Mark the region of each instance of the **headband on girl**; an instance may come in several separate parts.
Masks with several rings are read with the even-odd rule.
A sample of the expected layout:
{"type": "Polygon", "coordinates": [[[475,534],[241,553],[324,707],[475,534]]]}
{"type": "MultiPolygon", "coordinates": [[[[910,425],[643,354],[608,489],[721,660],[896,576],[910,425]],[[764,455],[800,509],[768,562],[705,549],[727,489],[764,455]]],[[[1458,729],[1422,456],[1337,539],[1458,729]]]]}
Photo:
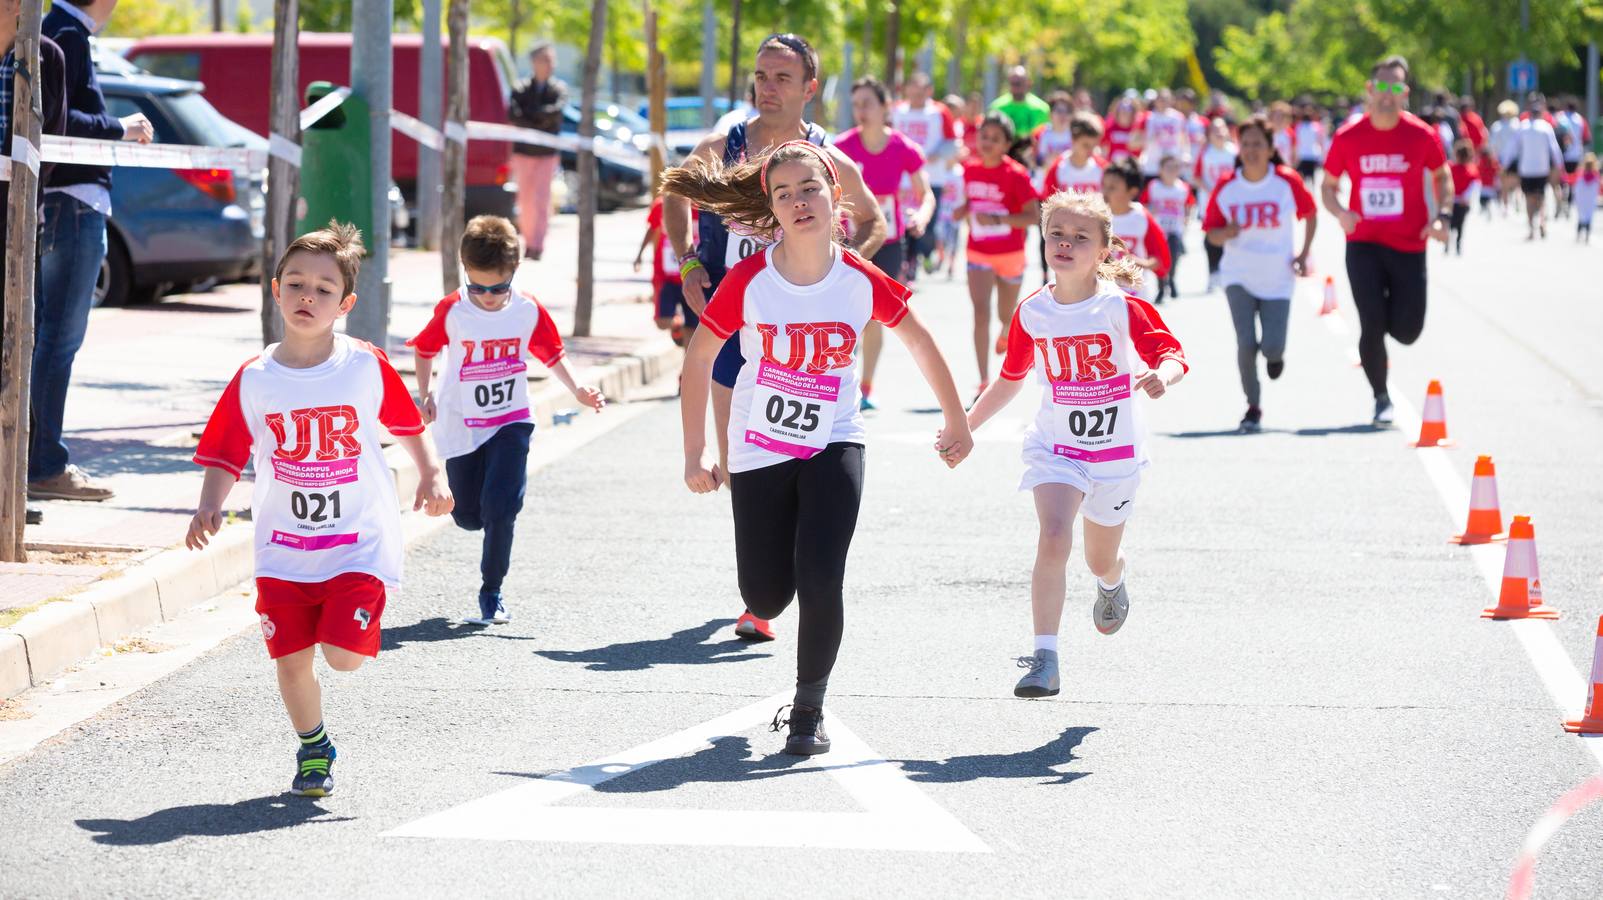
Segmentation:
{"type": "Polygon", "coordinates": [[[775,148],[765,160],[759,174],[759,185],[765,196],[769,193],[767,181],[767,172],[775,157],[780,151],[788,147],[800,147],[805,148],[815,154],[823,164],[831,180],[838,184],[840,179],[834,162],[824,150],[808,141],[799,139],[786,142],[775,148]]]}

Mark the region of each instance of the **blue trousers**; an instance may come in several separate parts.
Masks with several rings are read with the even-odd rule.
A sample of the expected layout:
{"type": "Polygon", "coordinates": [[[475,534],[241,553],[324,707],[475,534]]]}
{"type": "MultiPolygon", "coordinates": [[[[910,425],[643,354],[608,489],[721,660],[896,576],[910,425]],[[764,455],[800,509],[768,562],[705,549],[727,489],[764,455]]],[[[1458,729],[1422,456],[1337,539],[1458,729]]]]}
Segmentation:
{"type": "Polygon", "coordinates": [[[532,423],[523,422],[503,426],[487,441],[472,453],[446,460],[446,471],[449,485],[455,500],[452,516],[458,526],[468,531],[484,531],[481,565],[481,595],[498,594],[509,568],[515,520],[523,506],[527,477],[527,458],[533,431],[532,423]]]}
{"type": "Polygon", "coordinates": [[[27,478],[31,482],[62,474],[70,458],[62,437],[65,403],[75,356],[85,339],[94,288],[107,248],[106,217],[70,195],[56,192],[44,194],[40,207],[40,256],[35,303],[35,343],[33,352],[30,397],[32,416],[27,478]]]}

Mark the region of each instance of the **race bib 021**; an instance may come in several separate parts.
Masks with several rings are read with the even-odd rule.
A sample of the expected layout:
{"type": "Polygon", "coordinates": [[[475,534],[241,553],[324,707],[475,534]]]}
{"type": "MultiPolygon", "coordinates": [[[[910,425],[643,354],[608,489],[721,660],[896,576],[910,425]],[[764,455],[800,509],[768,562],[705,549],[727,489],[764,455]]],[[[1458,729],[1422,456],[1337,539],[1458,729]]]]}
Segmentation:
{"type": "Polygon", "coordinates": [[[272,503],[288,502],[292,530],[273,529],[268,541],[275,545],[299,551],[315,551],[359,543],[358,533],[344,531],[343,513],[348,510],[355,514],[361,507],[358,457],[324,461],[298,461],[273,457],[272,462],[274,485],[272,503]]]}

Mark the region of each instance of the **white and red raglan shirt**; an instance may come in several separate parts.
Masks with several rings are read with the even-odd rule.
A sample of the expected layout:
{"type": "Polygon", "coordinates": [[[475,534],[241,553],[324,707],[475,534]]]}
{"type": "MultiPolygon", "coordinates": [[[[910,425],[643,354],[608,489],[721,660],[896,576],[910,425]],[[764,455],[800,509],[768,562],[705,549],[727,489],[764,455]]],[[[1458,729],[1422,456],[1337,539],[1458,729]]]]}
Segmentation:
{"type": "Polygon", "coordinates": [[[1140,404],[1134,403],[1133,383],[1168,358],[1187,366],[1181,346],[1151,304],[1131,296],[1112,282],[1099,281],[1097,293],[1085,301],[1069,304],[1056,302],[1049,282],[1020,303],[1010,325],[1001,378],[1018,381],[1034,370],[1043,389],[1038,413],[1026,433],[1025,458],[1044,452],[1080,467],[1093,482],[1117,482],[1130,477],[1149,462],[1140,404]]]}
{"type": "Polygon", "coordinates": [[[1148,271],[1137,289],[1138,296],[1149,301],[1157,297],[1157,282],[1166,276],[1171,265],[1171,254],[1164,231],[1154,216],[1141,203],[1132,203],[1128,211],[1112,216],[1111,227],[1113,234],[1121,238],[1128,251],[1113,253],[1114,259],[1127,254],[1142,258],[1156,259],[1157,267],[1148,271]]]}
{"type": "Polygon", "coordinates": [[[871,319],[893,328],[907,315],[909,290],[850,249],[835,247],[833,266],[821,281],[805,286],[789,283],[771,262],[777,243],[738,263],[719,284],[702,317],[703,324],[722,340],[738,333],[745,362],[735,383],[729,425],[729,471],[736,474],[794,459],[809,459],[834,442],[862,442],[865,434],[861,413],[859,335],[871,319]]]}
{"type": "Polygon", "coordinates": [[[914,108],[904,101],[896,103],[891,112],[891,127],[904,135],[920,148],[925,157],[924,170],[927,181],[932,188],[943,188],[952,177],[952,162],[950,158],[943,160],[937,157],[937,151],[944,142],[960,140],[962,132],[961,124],[944,104],[931,100],[919,108],[914,108]]]}
{"type": "Polygon", "coordinates": [[[1191,212],[1195,208],[1196,200],[1190,183],[1177,179],[1173,186],[1164,183],[1161,178],[1150,181],[1142,192],[1141,201],[1153,215],[1166,235],[1183,234],[1191,212]]]}
{"type": "Polygon", "coordinates": [[[1234,171],[1238,150],[1234,143],[1228,143],[1221,148],[1208,143],[1196,157],[1194,173],[1197,182],[1205,194],[1210,194],[1220,181],[1234,171]]]}
{"type": "Polygon", "coordinates": [[[400,585],[403,552],[396,489],[380,445],[381,427],[396,435],[417,435],[425,431],[421,416],[403,382],[383,352],[364,342],[336,333],[332,356],[322,364],[300,370],[273,361],[276,343],[243,365],[228,385],[209,419],[193,458],[197,464],[224,469],[238,477],[254,458],[256,478],[251,508],[255,532],[255,576],[298,582],[319,583],[344,573],[365,573],[392,587],[400,585]]]}
{"type": "Polygon", "coordinates": [[[1072,150],[1066,150],[1050,161],[1047,167],[1041,196],[1043,200],[1061,191],[1101,194],[1102,180],[1109,161],[1094,154],[1088,155],[1084,165],[1077,166],[1072,163],[1072,150]]]}
{"type": "Polygon", "coordinates": [[[1238,285],[1259,299],[1290,299],[1295,289],[1295,274],[1292,268],[1297,246],[1296,222],[1315,214],[1314,200],[1298,173],[1287,166],[1274,166],[1265,177],[1257,182],[1248,181],[1239,170],[1222,180],[1209,199],[1202,226],[1204,230],[1222,228],[1232,223],[1240,225],[1240,233],[1224,245],[1219,273],[1223,286],[1238,285]]]}
{"type": "Polygon", "coordinates": [[[531,296],[514,289],[505,308],[487,312],[463,297],[461,288],[438,303],[428,324],[408,343],[420,358],[433,359],[444,349],[447,357],[434,393],[436,399],[435,442],[441,458],[448,459],[469,454],[490,439],[503,425],[531,420],[525,356],[531,356],[550,368],[566,355],[560,334],[549,313],[531,296]]]}

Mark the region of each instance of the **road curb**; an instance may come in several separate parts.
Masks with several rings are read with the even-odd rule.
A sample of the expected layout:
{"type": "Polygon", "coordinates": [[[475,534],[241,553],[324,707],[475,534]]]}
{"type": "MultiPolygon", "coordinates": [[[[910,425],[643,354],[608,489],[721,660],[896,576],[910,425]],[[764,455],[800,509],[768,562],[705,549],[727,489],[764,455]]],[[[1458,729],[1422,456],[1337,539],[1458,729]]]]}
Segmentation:
{"type": "MultiPolygon", "coordinates": [[[[44,683],[102,648],[160,622],[170,621],[213,596],[253,576],[252,528],[247,522],[226,526],[201,552],[174,547],[58,601],[48,603],[0,631],[0,701],[44,683]]],[[[583,373],[586,381],[614,400],[627,399],[631,392],[657,379],[677,365],[682,352],[665,337],[583,373]]],[[[540,425],[551,426],[557,412],[578,404],[562,384],[551,382],[530,394],[531,415],[540,425]]],[[[411,458],[396,444],[385,451],[403,508],[408,508],[419,479],[411,458]]]]}

